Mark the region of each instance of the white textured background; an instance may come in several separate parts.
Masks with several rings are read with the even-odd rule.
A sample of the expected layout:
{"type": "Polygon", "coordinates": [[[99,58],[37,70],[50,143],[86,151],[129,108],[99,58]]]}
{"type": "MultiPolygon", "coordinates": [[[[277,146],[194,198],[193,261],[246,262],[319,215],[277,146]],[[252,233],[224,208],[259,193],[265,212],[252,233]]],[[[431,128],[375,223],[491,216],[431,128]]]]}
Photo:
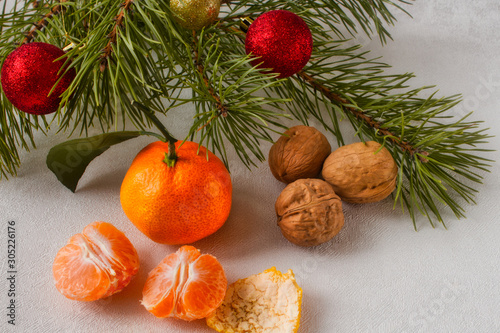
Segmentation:
{"type": "MultiPolygon", "coordinates": [[[[500,332],[500,278],[499,167],[496,163],[479,188],[476,206],[466,206],[468,219],[458,220],[450,214],[446,216],[448,231],[439,225],[435,230],[421,217],[418,222],[419,232],[414,231],[409,216],[393,210],[391,200],[369,205],[344,205],[346,224],[340,234],[330,242],[314,248],[300,248],[283,239],[275,220],[274,201],[284,186],[273,178],[266,163],[250,172],[232,155],[233,207],[229,220],[217,233],[194,244],[203,251],[215,255],[225,268],[229,283],[273,266],[283,271],[292,268],[304,293],[301,332],[500,332]]],[[[90,165],[75,195],[63,187],[45,165],[45,157],[51,146],[64,140],[65,136],[52,134],[38,137],[38,149],[22,155],[22,166],[17,177],[0,183],[0,331],[35,332],[211,332],[202,320],[188,323],[175,320],[158,320],[138,303],[147,274],[167,254],[175,251],[178,247],[155,244],[140,233],[127,219],[119,206],[119,189],[122,178],[136,153],[152,139],[148,138],[135,139],[112,148],[90,165]],[[53,287],[51,267],[54,256],[70,237],[95,220],[108,221],[123,230],[137,248],[142,265],[139,273],[124,291],[107,299],[91,303],[80,303],[66,299],[53,287]],[[7,223],[10,219],[15,221],[18,265],[16,328],[7,325],[7,223]]],[[[467,1],[463,0],[417,1],[409,9],[414,19],[401,14],[395,27],[390,28],[394,40],[382,48],[377,41],[361,40],[365,47],[391,65],[393,73],[414,72],[418,77],[411,81],[413,87],[435,83],[443,95],[463,93],[464,102],[453,111],[459,117],[474,108],[473,120],[486,120],[491,134],[497,135],[500,127],[500,3],[496,0],[467,1]]],[[[176,111],[175,122],[186,126],[170,126],[173,134],[182,137],[188,127],[192,108],[176,111]]],[[[488,148],[499,149],[500,137],[492,138],[488,148]]],[[[498,151],[487,156],[500,161],[498,151]]],[[[270,144],[262,146],[267,153],[270,144]]]]}

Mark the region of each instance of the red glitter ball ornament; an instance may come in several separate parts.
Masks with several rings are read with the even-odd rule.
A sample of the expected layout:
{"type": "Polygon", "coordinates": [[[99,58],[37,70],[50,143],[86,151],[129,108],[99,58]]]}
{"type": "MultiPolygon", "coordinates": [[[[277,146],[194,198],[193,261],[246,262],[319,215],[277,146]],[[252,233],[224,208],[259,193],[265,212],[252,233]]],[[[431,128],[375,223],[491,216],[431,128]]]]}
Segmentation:
{"type": "Polygon", "coordinates": [[[294,13],[284,10],[273,10],[265,13],[259,16],[250,26],[247,33],[245,43],[246,53],[261,57],[251,62],[255,66],[259,64],[261,68],[271,68],[273,72],[278,73],[280,78],[288,77],[298,72],[306,65],[310,58],[312,51],[313,42],[311,32],[304,20],[294,13]]]}
{"type": "Polygon", "coordinates": [[[8,99],[16,108],[27,113],[39,115],[55,112],[58,108],[61,101],[61,95],[69,86],[76,75],[76,71],[73,67],[65,73],[61,68],[65,62],[65,58],[54,62],[54,60],[64,55],[66,53],[56,46],[45,43],[37,42],[22,45],[8,55],[3,64],[1,72],[1,82],[3,91],[8,99]],[[49,93],[62,75],[63,76],[49,96],[49,93]]]}

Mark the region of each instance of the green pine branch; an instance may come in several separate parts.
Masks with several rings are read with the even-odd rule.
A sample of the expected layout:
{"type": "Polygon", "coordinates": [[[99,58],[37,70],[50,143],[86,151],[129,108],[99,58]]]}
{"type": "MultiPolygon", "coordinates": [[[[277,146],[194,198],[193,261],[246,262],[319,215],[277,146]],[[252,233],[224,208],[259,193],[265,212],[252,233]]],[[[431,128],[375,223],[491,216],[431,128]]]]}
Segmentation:
{"type": "Polygon", "coordinates": [[[305,124],[314,118],[334,135],[339,145],[344,145],[344,123],[350,123],[361,140],[375,140],[387,147],[400,167],[397,189],[394,193],[395,204],[408,211],[415,225],[417,211],[426,216],[432,224],[436,221],[443,223],[442,209],[445,205],[458,217],[464,216],[463,202],[474,203],[475,184],[481,182],[481,172],[488,170],[490,161],[481,156],[486,149],[480,147],[490,138],[479,123],[451,117],[450,112],[460,101],[459,96],[438,97],[427,87],[411,88],[412,74],[388,75],[383,72],[389,66],[353,45],[346,38],[362,33],[379,38],[382,43],[390,39],[387,26],[395,23],[394,11],[405,11],[410,1],[394,0],[308,0],[290,1],[262,0],[228,1],[222,6],[219,21],[199,32],[187,31],[175,22],[166,0],[99,0],[48,1],[17,2],[14,8],[8,11],[4,5],[0,20],[0,50],[1,62],[18,44],[33,41],[44,41],[69,50],[67,55],[78,75],[63,96],[64,104],[55,116],[35,117],[19,112],[0,93],[0,176],[14,175],[20,163],[20,149],[28,150],[35,145],[33,133],[55,126],[61,131],[86,136],[90,128],[98,127],[104,132],[125,128],[128,119],[140,132],[152,126],[144,108],[168,115],[170,110],[188,103],[193,105],[193,122],[186,136],[208,147],[228,163],[228,151],[233,150],[248,168],[266,159],[260,145],[264,141],[272,141],[272,133],[284,131],[283,117],[293,117],[305,124]],[[288,9],[303,17],[313,33],[314,47],[312,58],[302,72],[290,78],[281,80],[252,66],[244,47],[244,34],[239,28],[240,17],[255,17],[272,9],[288,9]]]}
{"type": "Polygon", "coordinates": [[[385,75],[382,70],[389,66],[376,59],[369,59],[366,52],[358,52],[359,46],[345,47],[343,41],[331,41],[315,33],[315,51],[312,60],[295,78],[276,90],[279,96],[295,96],[288,105],[290,113],[306,124],[310,117],[317,119],[336,137],[339,145],[344,145],[344,140],[340,124],[343,119],[347,119],[361,139],[378,141],[390,150],[400,169],[397,190],[394,194],[395,202],[408,211],[416,228],[416,211],[424,214],[432,225],[435,220],[444,224],[441,212],[444,206],[451,210],[457,218],[464,217],[465,211],[458,199],[474,204],[474,196],[477,190],[464,182],[481,183],[482,179],[480,172],[488,170],[490,161],[479,155],[487,149],[478,148],[491,137],[480,126],[481,122],[466,121],[470,114],[460,119],[455,119],[447,113],[460,102],[459,96],[437,98],[433,92],[429,98],[418,97],[433,87],[410,89],[409,84],[413,74],[385,75]],[[310,98],[300,97],[306,95],[310,98]]]}

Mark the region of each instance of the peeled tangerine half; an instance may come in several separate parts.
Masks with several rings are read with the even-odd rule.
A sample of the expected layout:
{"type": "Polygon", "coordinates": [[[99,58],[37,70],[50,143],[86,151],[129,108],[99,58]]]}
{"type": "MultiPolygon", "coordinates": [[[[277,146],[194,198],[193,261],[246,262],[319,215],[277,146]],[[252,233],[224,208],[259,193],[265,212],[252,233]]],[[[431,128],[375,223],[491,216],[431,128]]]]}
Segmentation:
{"type": "Polygon", "coordinates": [[[291,269],[285,275],[273,267],[263,272],[237,281],[229,286],[223,303],[212,315],[207,318],[207,325],[219,332],[232,333],[243,332],[252,332],[256,333],[265,332],[282,333],[297,332],[300,323],[302,290],[298,285],[291,269]]]}
{"type": "Polygon", "coordinates": [[[53,274],[56,288],[67,298],[80,301],[92,301],[107,297],[125,288],[139,269],[139,258],[134,246],[124,234],[110,223],[102,222],[93,222],[84,228],[83,232],[72,236],[66,245],[59,250],[53,264],[53,274]]]}
{"type": "Polygon", "coordinates": [[[174,317],[188,321],[204,318],[211,314],[222,302],[227,288],[227,280],[223,268],[214,256],[207,254],[201,254],[199,250],[192,246],[182,246],[178,251],[165,257],[149,274],[143,290],[143,298],[142,303],[146,309],[157,317],[174,317]]]}

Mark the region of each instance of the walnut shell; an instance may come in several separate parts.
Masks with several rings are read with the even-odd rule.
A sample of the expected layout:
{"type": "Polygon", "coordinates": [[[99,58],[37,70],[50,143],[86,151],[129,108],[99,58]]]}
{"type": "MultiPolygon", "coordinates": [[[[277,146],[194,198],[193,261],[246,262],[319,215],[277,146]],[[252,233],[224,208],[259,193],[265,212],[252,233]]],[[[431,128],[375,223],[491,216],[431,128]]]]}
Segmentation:
{"type": "Polygon", "coordinates": [[[284,237],[294,244],[302,246],[314,246],[328,241],[338,234],[344,224],[344,218],[341,199],[335,193],[331,186],[325,181],[318,179],[300,179],[286,186],[277,199],[275,206],[279,226],[284,237]]]}
{"type": "Polygon", "coordinates": [[[370,141],[365,143],[361,142],[343,146],[331,153],[329,157],[325,160],[322,171],[322,175],[325,180],[332,185],[335,192],[345,201],[353,203],[369,203],[379,201],[385,198],[392,193],[396,186],[398,168],[390,152],[384,147],[377,153],[381,146],[378,142],[370,141]]]}
{"type": "Polygon", "coordinates": [[[314,127],[299,125],[288,129],[276,142],[270,149],[268,161],[272,173],[276,179],[285,183],[290,183],[298,179],[307,178],[315,178],[319,176],[324,161],[331,152],[331,147],[326,137],[314,127]]]}

